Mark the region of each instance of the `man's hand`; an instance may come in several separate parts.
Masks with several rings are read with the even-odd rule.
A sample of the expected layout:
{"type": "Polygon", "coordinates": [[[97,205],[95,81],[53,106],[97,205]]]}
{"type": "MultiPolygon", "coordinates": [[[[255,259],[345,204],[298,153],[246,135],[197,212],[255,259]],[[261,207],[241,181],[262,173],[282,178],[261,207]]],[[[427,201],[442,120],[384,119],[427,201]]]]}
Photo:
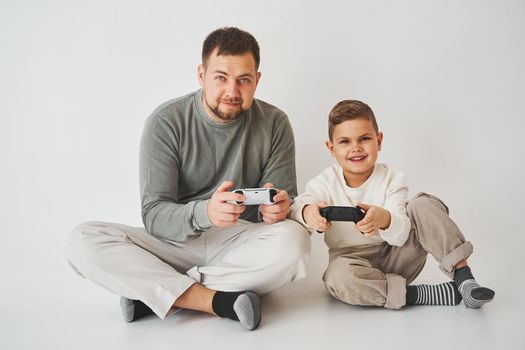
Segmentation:
{"type": "Polygon", "coordinates": [[[391,220],[391,216],[389,211],[380,207],[368,205],[363,203],[358,203],[358,206],[362,208],[366,211],[365,217],[360,221],[356,223],[356,228],[360,231],[366,236],[370,236],[378,234],[379,229],[387,229],[390,225],[391,220]]]}
{"type": "MultiPolygon", "coordinates": [[[[277,193],[274,197],[275,204],[271,205],[263,205],[265,204],[259,206],[259,211],[261,214],[264,222],[271,224],[279,222],[285,220],[287,216],[290,205],[290,202],[288,194],[286,191],[277,189],[277,193]]],[[[274,188],[272,183],[267,183],[262,187],[267,188],[274,188]]]]}
{"type": "Polygon", "coordinates": [[[208,211],[208,216],[213,225],[219,227],[226,227],[236,224],[240,216],[245,210],[245,205],[230,204],[228,201],[244,201],[246,196],[231,192],[233,188],[234,184],[232,181],[224,181],[213,194],[208,204],[207,213],[208,211]]]}
{"type": "Polygon", "coordinates": [[[302,211],[303,218],[306,223],[310,228],[314,228],[317,232],[322,233],[331,225],[327,219],[320,215],[320,209],[327,206],[326,202],[322,201],[315,204],[310,204],[303,207],[303,213],[302,211]]]}

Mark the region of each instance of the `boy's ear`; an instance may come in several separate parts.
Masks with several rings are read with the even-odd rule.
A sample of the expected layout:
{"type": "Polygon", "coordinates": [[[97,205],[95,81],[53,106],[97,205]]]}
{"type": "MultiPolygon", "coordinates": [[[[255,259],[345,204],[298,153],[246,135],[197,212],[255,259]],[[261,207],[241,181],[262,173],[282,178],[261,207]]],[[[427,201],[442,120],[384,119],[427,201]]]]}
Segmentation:
{"type": "Polygon", "coordinates": [[[380,132],[378,134],[378,151],[382,150],[381,149],[383,138],[383,134],[384,133],[380,132]]]}
{"type": "Polygon", "coordinates": [[[332,156],[333,157],[334,157],[333,144],[330,140],[327,140],[325,144],[326,144],[327,149],[328,149],[332,156]]]}

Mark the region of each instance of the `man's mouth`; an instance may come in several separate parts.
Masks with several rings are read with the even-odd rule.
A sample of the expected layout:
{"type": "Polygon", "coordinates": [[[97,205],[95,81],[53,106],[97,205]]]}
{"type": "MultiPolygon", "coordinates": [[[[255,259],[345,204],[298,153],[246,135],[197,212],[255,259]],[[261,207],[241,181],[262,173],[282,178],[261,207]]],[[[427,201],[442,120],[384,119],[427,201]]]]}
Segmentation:
{"type": "Polygon", "coordinates": [[[242,106],[242,100],[221,100],[221,103],[229,107],[235,107],[242,106]]]}

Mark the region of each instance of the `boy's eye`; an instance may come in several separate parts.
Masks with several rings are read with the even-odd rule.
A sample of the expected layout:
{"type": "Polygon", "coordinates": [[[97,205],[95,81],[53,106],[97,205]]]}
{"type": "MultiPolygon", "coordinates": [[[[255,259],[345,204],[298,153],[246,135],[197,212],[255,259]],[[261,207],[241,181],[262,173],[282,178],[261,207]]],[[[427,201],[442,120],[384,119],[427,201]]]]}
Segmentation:
{"type": "Polygon", "coordinates": [[[363,141],[367,141],[371,139],[370,137],[366,136],[361,139],[363,141]]]}
{"type": "Polygon", "coordinates": [[[342,144],[348,143],[348,140],[340,140],[339,143],[342,144]]]}

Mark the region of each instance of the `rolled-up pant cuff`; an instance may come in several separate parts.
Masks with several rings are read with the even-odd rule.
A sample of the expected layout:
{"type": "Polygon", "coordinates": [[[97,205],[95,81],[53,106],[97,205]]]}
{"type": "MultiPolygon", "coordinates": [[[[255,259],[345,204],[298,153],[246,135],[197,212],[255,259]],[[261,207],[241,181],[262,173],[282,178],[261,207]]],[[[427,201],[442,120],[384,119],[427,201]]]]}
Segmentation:
{"type": "Polygon", "coordinates": [[[386,274],[387,280],[387,298],[386,303],[383,307],[390,309],[399,309],[403,307],[406,303],[406,279],[399,275],[393,274],[386,274]]]}
{"type": "Polygon", "coordinates": [[[473,252],[473,245],[468,241],[467,241],[453,250],[442,258],[439,268],[448,276],[453,279],[454,275],[454,268],[457,263],[464,259],[467,259],[473,252]]]}
{"type": "Polygon", "coordinates": [[[164,319],[172,315],[180,309],[173,307],[176,300],[189,288],[197,282],[191,278],[187,276],[182,276],[177,282],[170,286],[163,286],[163,288],[159,288],[158,295],[158,303],[154,305],[149,305],[155,313],[162,319],[164,319]]]}

